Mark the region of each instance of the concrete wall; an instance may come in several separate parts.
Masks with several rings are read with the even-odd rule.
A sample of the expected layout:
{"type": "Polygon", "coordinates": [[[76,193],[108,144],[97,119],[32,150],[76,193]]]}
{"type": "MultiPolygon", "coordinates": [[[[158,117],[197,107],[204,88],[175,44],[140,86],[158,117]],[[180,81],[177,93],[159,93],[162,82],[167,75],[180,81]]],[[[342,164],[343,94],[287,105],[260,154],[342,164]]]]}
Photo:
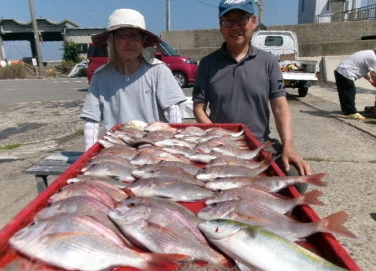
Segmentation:
{"type": "MultiPolygon", "coordinates": [[[[334,73],[334,71],[341,61],[343,61],[346,57],[347,59],[347,55],[339,55],[337,56],[325,56],[321,58],[320,65],[321,70],[320,74],[322,75],[324,81],[331,82],[335,82],[334,73]]],[[[366,79],[362,78],[360,79],[355,81],[355,84],[357,87],[369,89],[374,89],[374,88],[366,79]]]]}
{"type": "MultiPolygon", "coordinates": [[[[274,26],[268,27],[268,30],[286,30],[293,31],[297,34],[299,45],[300,56],[305,59],[316,60],[320,63],[318,68],[321,72],[321,76],[329,81],[333,80],[333,71],[340,61],[340,60],[357,51],[376,48],[376,40],[361,40],[362,37],[376,35],[376,20],[368,21],[345,22],[327,23],[305,24],[294,25],[274,26]]],[[[200,30],[172,31],[162,32],[161,38],[166,41],[177,50],[179,54],[199,60],[204,56],[214,51],[220,47],[223,41],[219,29],[202,29],[200,30]]]]}

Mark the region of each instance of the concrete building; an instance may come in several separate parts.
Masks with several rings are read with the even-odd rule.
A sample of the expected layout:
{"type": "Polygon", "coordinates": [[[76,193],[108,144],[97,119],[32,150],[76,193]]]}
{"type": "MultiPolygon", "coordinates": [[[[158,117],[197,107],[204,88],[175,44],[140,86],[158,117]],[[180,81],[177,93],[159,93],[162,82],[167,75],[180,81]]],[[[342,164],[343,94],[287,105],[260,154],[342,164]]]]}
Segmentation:
{"type": "MultiPolygon", "coordinates": [[[[361,0],[299,0],[298,11],[298,24],[317,23],[332,22],[332,15],[335,14],[357,9],[361,7],[361,0]]],[[[348,18],[344,18],[345,20],[348,18]]]]}

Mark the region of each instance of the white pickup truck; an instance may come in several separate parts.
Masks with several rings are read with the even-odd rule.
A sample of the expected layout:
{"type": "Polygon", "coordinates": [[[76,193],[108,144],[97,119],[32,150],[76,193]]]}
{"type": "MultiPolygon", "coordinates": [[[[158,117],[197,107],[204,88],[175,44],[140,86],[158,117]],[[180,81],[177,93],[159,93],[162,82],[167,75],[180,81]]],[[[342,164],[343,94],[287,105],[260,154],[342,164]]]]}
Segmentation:
{"type": "Polygon", "coordinates": [[[304,97],[307,95],[309,88],[313,83],[313,82],[318,80],[316,73],[316,69],[317,61],[309,60],[299,60],[299,54],[298,41],[295,33],[291,31],[260,30],[254,33],[252,39],[252,45],[258,48],[271,53],[278,57],[284,81],[285,87],[292,88],[297,88],[300,97],[304,97]]]}

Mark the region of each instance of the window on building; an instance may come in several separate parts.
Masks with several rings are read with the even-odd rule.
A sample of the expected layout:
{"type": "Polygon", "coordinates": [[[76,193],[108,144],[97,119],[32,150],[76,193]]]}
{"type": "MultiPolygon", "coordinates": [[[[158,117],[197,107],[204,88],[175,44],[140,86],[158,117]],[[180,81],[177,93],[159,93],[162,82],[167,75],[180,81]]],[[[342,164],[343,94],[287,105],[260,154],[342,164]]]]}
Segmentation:
{"type": "Polygon", "coordinates": [[[301,0],[301,11],[303,14],[305,7],[304,9],[305,1],[306,0],[301,0]]]}

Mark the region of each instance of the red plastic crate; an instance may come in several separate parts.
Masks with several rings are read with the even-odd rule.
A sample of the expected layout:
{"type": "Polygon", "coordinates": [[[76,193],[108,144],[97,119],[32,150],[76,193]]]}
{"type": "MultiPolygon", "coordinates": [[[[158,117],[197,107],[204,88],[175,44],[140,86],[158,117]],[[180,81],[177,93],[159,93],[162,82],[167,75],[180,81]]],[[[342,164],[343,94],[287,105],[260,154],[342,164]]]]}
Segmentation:
{"type": "MultiPolygon", "coordinates": [[[[25,268],[24,270],[40,270],[53,271],[61,269],[50,266],[41,262],[36,262],[29,259],[20,254],[11,247],[8,241],[14,233],[26,226],[32,221],[35,214],[46,206],[51,195],[67,184],[66,183],[67,179],[77,176],[81,172],[81,168],[102,148],[100,144],[96,143],[62,174],[58,176],[50,186],[40,194],[8,223],[0,232],[0,269],[15,264],[25,268]]],[[[316,233],[305,240],[301,245],[313,251],[332,263],[352,271],[359,271],[361,270],[345,249],[336,239],[332,234],[326,233],[316,233]]],[[[244,139],[252,150],[260,146],[260,144],[250,131],[242,124],[195,124],[170,124],[175,128],[185,128],[189,126],[196,126],[205,129],[216,127],[226,129],[235,132],[245,130],[244,139]]],[[[318,221],[320,218],[309,205],[302,205],[296,207],[293,212],[294,218],[304,222],[318,221]]],[[[283,176],[284,174],[277,165],[273,162],[265,174],[271,176],[283,176]]],[[[191,203],[180,203],[196,213],[205,206],[203,201],[191,203]]],[[[296,197],[300,195],[293,185],[283,190],[285,195],[292,197],[296,197]]],[[[117,271],[129,271],[138,269],[127,267],[116,268],[117,271]]],[[[113,127],[113,131],[118,129],[122,126],[119,124],[113,127]]],[[[261,151],[261,155],[265,158],[268,154],[264,151],[261,151]]]]}

